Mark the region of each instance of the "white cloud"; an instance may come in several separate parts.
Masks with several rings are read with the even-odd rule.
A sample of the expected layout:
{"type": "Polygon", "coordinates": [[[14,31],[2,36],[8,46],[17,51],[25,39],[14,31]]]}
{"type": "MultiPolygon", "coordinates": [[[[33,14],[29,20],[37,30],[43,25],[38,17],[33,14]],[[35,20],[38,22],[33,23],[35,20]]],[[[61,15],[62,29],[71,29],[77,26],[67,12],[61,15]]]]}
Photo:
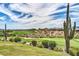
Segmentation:
{"type": "MultiPolygon", "coordinates": [[[[58,4],[52,3],[45,4],[47,3],[42,4],[40,3],[32,4],[34,3],[22,4],[12,3],[14,4],[10,4],[9,6],[10,10],[6,8],[2,5],[0,5],[0,12],[2,12],[8,15],[11,19],[12,20],[18,23],[17,26],[15,23],[14,25],[18,27],[16,28],[21,28],[19,27],[24,28],[39,28],[50,27],[48,28],[53,27],[51,28],[56,27],[62,27],[63,23],[64,20],[66,19],[61,18],[60,20],[59,18],[55,20],[53,15],[52,17],[48,16],[48,15],[61,12],[66,12],[66,8],[61,9],[57,10],[57,8],[58,8],[65,5],[66,7],[66,4],[64,3],[60,4],[62,3],[58,4]],[[14,14],[12,14],[14,13],[10,11],[13,10],[18,11],[23,13],[19,16],[22,16],[24,12],[25,13],[30,13],[30,14],[34,16],[30,18],[26,18],[28,17],[26,16],[22,18],[18,18],[18,16],[14,14]]],[[[76,11],[77,10],[77,12],[74,12],[70,13],[71,15],[78,16],[78,12],[77,8],[78,10],[78,5],[76,6],[72,6],[74,4],[71,4],[71,10],[70,8],[71,12],[73,10],[74,11],[75,10],[76,11]],[[74,9],[75,7],[76,9],[74,9]]],[[[0,17],[0,19],[4,20],[5,17],[0,17]]],[[[74,21],[75,19],[79,20],[76,18],[72,18],[72,21],[74,21]]],[[[9,24],[10,28],[12,25],[10,26],[9,24]]]]}

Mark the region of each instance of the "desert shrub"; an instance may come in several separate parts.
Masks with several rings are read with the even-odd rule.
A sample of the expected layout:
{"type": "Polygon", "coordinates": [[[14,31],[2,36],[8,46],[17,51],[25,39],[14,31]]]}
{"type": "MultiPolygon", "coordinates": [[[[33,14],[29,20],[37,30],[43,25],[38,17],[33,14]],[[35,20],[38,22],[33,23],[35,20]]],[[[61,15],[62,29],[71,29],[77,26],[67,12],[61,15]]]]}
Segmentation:
{"type": "Polygon", "coordinates": [[[43,46],[42,45],[38,45],[39,48],[43,48],[43,46]]]}
{"type": "Polygon", "coordinates": [[[4,38],[1,38],[1,41],[4,41],[4,38]]]}
{"type": "Polygon", "coordinates": [[[34,46],[38,45],[37,44],[37,41],[36,40],[32,40],[31,44],[34,46]]]}
{"type": "Polygon", "coordinates": [[[76,56],[79,50],[79,48],[73,47],[70,48],[70,49],[74,54],[76,56]]]}
{"type": "Polygon", "coordinates": [[[56,51],[62,52],[64,50],[62,48],[56,47],[53,49],[56,51]]]}
{"type": "Polygon", "coordinates": [[[10,42],[14,42],[14,39],[12,38],[9,39],[10,42]]]}
{"type": "Polygon", "coordinates": [[[26,41],[23,41],[20,43],[25,44],[26,44],[26,41]]]}
{"type": "Polygon", "coordinates": [[[56,46],[57,45],[55,41],[44,40],[43,39],[42,44],[44,48],[48,48],[53,50],[56,46]]]}
{"type": "Polygon", "coordinates": [[[16,36],[16,34],[11,34],[8,36],[16,36]]]}
{"type": "Polygon", "coordinates": [[[75,56],[74,52],[71,50],[70,49],[69,53],[71,56],[75,56]]]}
{"type": "Polygon", "coordinates": [[[53,50],[56,46],[57,45],[55,41],[49,41],[49,48],[53,50]]]}
{"type": "Polygon", "coordinates": [[[37,47],[42,48],[43,48],[43,45],[42,44],[38,44],[37,47]]]}
{"type": "Polygon", "coordinates": [[[79,50],[76,55],[79,56],[79,50]]]}
{"type": "Polygon", "coordinates": [[[14,42],[21,42],[21,38],[17,37],[15,37],[14,40],[14,42]]]}
{"type": "Polygon", "coordinates": [[[49,40],[44,40],[43,39],[42,44],[44,48],[48,48],[49,46],[49,40]]]}

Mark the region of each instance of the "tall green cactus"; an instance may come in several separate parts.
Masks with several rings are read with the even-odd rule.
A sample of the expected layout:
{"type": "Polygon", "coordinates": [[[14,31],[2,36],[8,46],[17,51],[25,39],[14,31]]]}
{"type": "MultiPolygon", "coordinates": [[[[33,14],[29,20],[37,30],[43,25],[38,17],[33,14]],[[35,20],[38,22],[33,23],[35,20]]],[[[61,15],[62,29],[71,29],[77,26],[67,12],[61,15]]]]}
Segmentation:
{"type": "Polygon", "coordinates": [[[7,41],[7,33],[6,31],[7,27],[5,23],[4,35],[4,41],[7,41]]]}
{"type": "Polygon", "coordinates": [[[66,46],[66,52],[69,53],[70,44],[70,40],[73,39],[76,28],[76,23],[75,21],[73,26],[72,28],[71,19],[69,15],[69,2],[67,5],[67,11],[66,22],[65,20],[63,25],[64,27],[64,34],[66,46]]]}

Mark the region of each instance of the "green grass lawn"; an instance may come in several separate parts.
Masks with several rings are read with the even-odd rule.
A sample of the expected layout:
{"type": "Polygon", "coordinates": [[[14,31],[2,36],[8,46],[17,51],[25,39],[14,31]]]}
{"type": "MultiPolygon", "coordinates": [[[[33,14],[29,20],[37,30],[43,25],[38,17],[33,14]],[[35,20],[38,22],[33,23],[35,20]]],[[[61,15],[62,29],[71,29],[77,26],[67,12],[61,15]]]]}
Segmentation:
{"type": "Polygon", "coordinates": [[[13,31],[12,34],[18,34],[16,35],[20,34],[18,35],[23,34],[31,34],[35,32],[31,30],[26,30],[28,31],[13,31]]]}
{"type": "Polygon", "coordinates": [[[0,40],[0,55],[3,56],[1,55],[6,56],[59,56],[66,55],[62,52],[58,52],[50,50],[43,48],[34,47],[21,44],[22,43],[18,43],[6,42],[1,42],[0,40]]]}
{"type": "MultiPolygon", "coordinates": [[[[44,48],[40,48],[26,45],[21,44],[21,43],[7,42],[0,41],[0,55],[7,56],[67,56],[67,54],[62,51],[49,50],[49,49],[44,48]]],[[[23,40],[27,41],[25,42],[30,42],[35,39],[36,40],[38,41],[38,44],[44,40],[56,41],[55,42],[57,43],[57,47],[64,49],[65,47],[65,43],[64,38],[26,38],[24,39],[23,37],[23,40]]],[[[74,53],[76,54],[76,53],[79,49],[79,40],[78,39],[74,39],[72,40],[71,41],[71,47],[74,53]]]]}
{"type": "MultiPolygon", "coordinates": [[[[36,32],[33,30],[7,30],[7,33],[12,33],[13,35],[18,34],[16,35],[28,34],[32,34],[36,32]]],[[[0,30],[0,34],[3,34],[3,30],[0,30]]]]}
{"type": "MultiPolygon", "coordinates": [[[[30,39],[27,38],[25,39],[27,43],[28,40],[28,42],[34,39],[36,39],[38,41],[38,45],[40,41],[41,43],[43,40],[47,40],[54,41],[57,43],[57,47],[60,48],[65,49],[65,42],[64,38],[28,38],[30,39]]],[[[79,39],[72,39],[70,42],[70,48],[71,46],[70,50],[72,50],[72,51],[76,56],[76,54],[79,50],[79,39]]]]}
{"type": "MultiPolygon", "coordinates": [[[[25,38],[24,40],[27,42],[29,42],[35,39],[36,40],[39,42],[43,42],[41,41],[46,40],[54,41],[58,44],[56,45],[64,48],[65,42],[64,38],[25,38]]],[[[79,40],[77,39],[73,39],[70,41],[71,47],[78,48],[79,48],[79,40]]]]}

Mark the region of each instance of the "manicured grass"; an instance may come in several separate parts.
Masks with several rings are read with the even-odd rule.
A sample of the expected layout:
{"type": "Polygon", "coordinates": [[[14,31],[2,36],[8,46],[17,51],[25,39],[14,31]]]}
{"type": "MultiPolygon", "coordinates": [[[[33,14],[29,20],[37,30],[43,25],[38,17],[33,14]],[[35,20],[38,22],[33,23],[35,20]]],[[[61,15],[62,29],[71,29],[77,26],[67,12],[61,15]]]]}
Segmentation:
{"type": "Polygon", "coordinates": [[[34,31],[28,30],[26,31],[13,31],[12,34],[18,34],[16,35],[20,34],[18,35],[23,34],[30,34],[34,33],[34,31]]]}
{"type": "Polygon", "coordinates": [[[6,42],[1,42],[0,40],[0,55],[9,56],[59,56],[66,55],[62,52],[58,52],[50,50],[43,48],[34,47],[21,44],[22,43],[18,43],[6,42]]]}
{"type": "MultiPolygon", "coordinates": [[[[8,33],[17,34],[30,34],[34,33],[34,30],[7,30],[8,33]]],[[[3,30],[0,30],[0,34],[3,34],[3,30]]]]}
{"type": "MultiPolygon", "coordinates": [[[[40,41],[41,43],[43,40],[47,40],[54,41],[57,43],[57,47],[60,48],[62,48],[64,51],[65,47],[65,42],[64,38],[37,38],[35,39],[38,41],[38,45],[40,41]]],[[[70,50],[72,50],[72,51],[76,56],[76,54],[79,50],[79,39],[72,39],[70,42],[70,50]]],[[[36,38],[33,38],[29,38],[31,39],[26,38],[25,40],[27,41],[31,41],[32,40],[36,38]]]]}
{"type": "MultiPolygon", "coordinates": [[[[9,55],[13,56],[17,55],[15,56],[21,56],[19,55],[25,56],[29,56],[27,55],[32,56],[34,55],[35,56],[58,56],[63,55],[61,56],[65,55],[63,56],[68,55],[62,51],[49,50],[49,49],[44,48],[40,48],[26,45],[21,44],[21,43],[7,42],[0,41],[0,55],[3,55],[8,56],[6,55],[10,56],[9,55]]],[[[30,42],[33,40],[35,40],[39,43],[38,44],[42,42],[43,40],[47,40],[54,41],[57,43],[57,47],[60,48],[64,49],[65,47],[65,42],[64,38],[22,38],[23,41],[30,42]]],[[[75,39],[71,40],[70,44],[71,42],[71,49],[76,56],[76,53],[79,49],[79,40],[78,39],[75,39]]]]}
{"type": "MultiPolygon", "coordinates": [[[[60,46],[64,48],[65,44],[65,42],[64,38],[25,38],[24,40],[27,42],[29,42],[33,40],[37,40],[39,42],[43,42],[41,41],[46,40],[55,41],[56,42],[58,46],[60,46]]],[[[71,43],[71,47],[79,48],[79,40],[77,39],[73,39],[69,42],[71,43]]]]}

